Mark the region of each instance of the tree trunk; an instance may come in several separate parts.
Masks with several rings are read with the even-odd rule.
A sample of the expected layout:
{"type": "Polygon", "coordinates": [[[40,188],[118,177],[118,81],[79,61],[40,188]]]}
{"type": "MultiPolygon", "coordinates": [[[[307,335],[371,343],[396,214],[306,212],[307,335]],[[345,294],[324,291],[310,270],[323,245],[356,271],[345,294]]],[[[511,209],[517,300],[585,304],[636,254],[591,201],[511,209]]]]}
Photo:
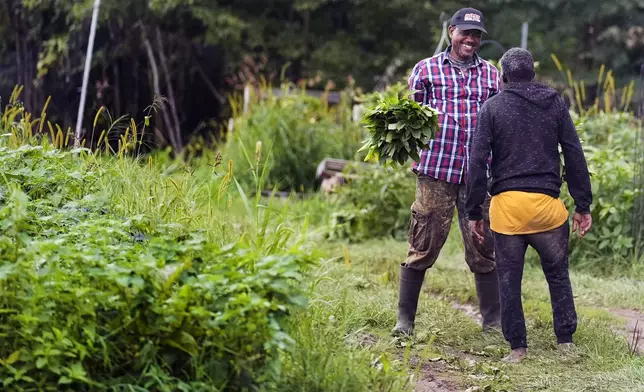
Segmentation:
{"type": "Polygon", "coordinates": [[[176,132],[175,139],[179,145],[179,151],[182,147],[182,138],[180,124],[177,111],[174,91],[164,51],[160,28],[157,27],[156,31],[158,51],[166,85],[167,85],[168,97],[172,118],[174,122],[173,131],[176,132]]]}
{"type": "Polygon", "coordinates": [[[35,65],[32,58],[33,57],[28,42],[28,30],[24,18],[24,8],[19,4],[16,14],[17,27],[16,31],[17,35],[16,47],[20,47],[21,64],[22,68],[18,71],[22,73],[22,79],[24,98],[23,100],[26,110],[33,113],[35,106],[34,81],[35,77],[33,69],[35,65]]]}
{"type": "Polygon", "coordinates": [[[133,115],[136,113],[138,114],[140,94],[140,84],[139,75],[140,67],[139,58],[138,56],[134,59],[134,63],[132,67],[133,73],[132,77],[134,82],[134,98],[130,105],[132,106],[130,111],[133,115]]]}
{"type": "Polygon", "coordinates": [[[44,95],[44,91],[43,86],[36,83],[38,78],[38,54],[42,48],[42,39],[39,38],[30,49],[28,54],[29,58],[30,82],[31,87],[32,85],[32,106],[33,110],[41,111],[41,105],[45,102],[44,95]]]}
{"type": "MultiPolygon", "coordinates": [[[[145,27],[141,26],[143,42],[149,61],[152,74],[154,92],[159,100],[162,96],[159,83],[159,75],[157,66],[152,47],[145,32],[145,27]]],[[[172,128],[172,123],[168,114],[168,110],[161,110],[161,111],[167,131],[170,142],[176,153],[180,152],[179,145],[175,138],[175,134],[172,128]]],[[[162,106],[166,107],[167,106],[164,102],[162,106]]]]}
{"type": "Polygon", "coordinates": [[[22,46],[20,42],[21,40],[20,34],[18,30],[16,25],[13,29],[15,34],[16,50],[15,54],[16,54],[17,77],[17,81],[18,85],[23,86],[25,84],[24,80],[24,76],[23,72],[25,68],[24,68],[22,56],[22,46]]]}
{"type": "MultiPolygon", "coordinates": [[[[121,106],[120,85],[120,77],[119,62],[118,58],[115,58],[113,69],[113,92],[114,106],[113,110],[117,115],[121,115],[123,110],[121,106]]],[[[120,37],[117,36],[114,31],[112,20],[108,21],[108,30],[110,38],[112,44],[118,46],[120,37]]]]}
{"type": "Polygon", "coordinates": [[[27,34],[23,19],[23,9],[20,3],[17,4],[12,2],[9,6],[12,15],[11,20],[13,30],[15,35],[16,57],[17,73],[18,85],[23,86],[22,97],[22,101],[26,110],[31,112],[33,108],[32,105],[32,89],[33,83],[31,77],[30,66],[27,42],[27,34]]]}
{"type": "MultiPolygon", "coordinates": [[[[120,62],[116,61],[113,68],[114,78],[113,84],[114,106],[114,112],[118,115],[122,114],[121,100],[120,79],[119,63],[120,62]]],[[[133,117],[136,114],[132,114],[133,117]]]]}

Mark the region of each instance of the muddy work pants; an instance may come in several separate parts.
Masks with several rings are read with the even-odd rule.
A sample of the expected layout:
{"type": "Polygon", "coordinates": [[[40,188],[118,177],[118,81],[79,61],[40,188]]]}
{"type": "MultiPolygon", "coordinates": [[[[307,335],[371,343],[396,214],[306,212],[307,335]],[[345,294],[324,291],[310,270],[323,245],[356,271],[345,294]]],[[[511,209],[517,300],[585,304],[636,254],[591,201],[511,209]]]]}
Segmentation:
{"type": "Polygon", "coordinates": [[[465,184],[454,184],[419,175],[417,179],[417,184],[415,200],[411,209],[412,214],[408,237],[408,251],[407,258],[403,266],[420,271],[426,270],[434,265],[447,238],[451,228],[455,207],[458,211],[458,221],[465,252],[465,260],[472,272],[478,274],[487,274],[493,272],[495,268],[493,236],[489,228],[489,210],[490,196],[487,197],[483,206],[483,212],[486,231],[484,244],[480,245],[473,239],[465,213],[465,204],[467,196],[465,184]]]}
{"type": "Polygon", "coordinates": [[[526,329],[521,297],[521,284],[526,250],[528,245],[532,246],[539,254],[543,271],[549,287],[554,325],[554,330],[558,343],[570,343],[577,326],[577,319],[568,269],[569,222],[558,228],[547,232],[527,235],[506,235],[494,233],[497,270],[500,283],[502,315],[502,328],[505,339],[509,342],[512,349],[527,347],[526,329]]]}
{"type": "Polygon", "coordinates": [[[415,200],[411,209],[412,215],[409,229],[407,258],[400,266],[400,277],[398,322],[394,329],[395,333],[409,333],[413,328],[419,293],[427,270],[435,263],[450,231],[455,207],[458,211],[458,219],[465,251],[465,259],[470,269],[474,274],[483,330],[500,328],[501,320],[499,287],[497,273],[495,268],[493,238],[489,229],[489,197],[485,202],[483,214],[486,228],[485,242],[480,246],[473,238],[464,212],[466,199],[466,185],[449,183],[424,176],[418,176],[415,200]]]}

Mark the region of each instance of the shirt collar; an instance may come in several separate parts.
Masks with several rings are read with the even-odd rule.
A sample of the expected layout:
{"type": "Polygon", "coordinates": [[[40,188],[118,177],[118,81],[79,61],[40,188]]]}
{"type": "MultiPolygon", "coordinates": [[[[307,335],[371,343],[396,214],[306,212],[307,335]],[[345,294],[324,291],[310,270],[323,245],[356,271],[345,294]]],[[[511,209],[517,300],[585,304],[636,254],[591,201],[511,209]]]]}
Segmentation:
{"type": "MultiPolygon", "coordinates": [[[[445,51],[442,52],[440,61],[442,65],[446,62],[450,62],[449,53],[452,49],[452,45],[448,45],[448,46],[445,51]]],[[[476,52],[473,56],[474,60],[475,66],[479,67],[482,63],[481,59],[476,52]]]]}

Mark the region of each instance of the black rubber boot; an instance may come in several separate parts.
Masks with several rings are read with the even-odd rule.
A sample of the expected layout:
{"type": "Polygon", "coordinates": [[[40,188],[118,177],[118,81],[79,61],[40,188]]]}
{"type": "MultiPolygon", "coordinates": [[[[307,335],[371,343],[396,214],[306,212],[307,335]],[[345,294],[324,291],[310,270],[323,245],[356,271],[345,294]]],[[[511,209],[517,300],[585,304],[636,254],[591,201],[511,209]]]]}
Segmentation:
{"type": "Polygon", "coordinates": [[[415,324],[415,318],[420,291],[424,280],[425,272],[411,269],[401,264],[400,271],[400,281],[398,311],[398,321],[392,332],[395,336],[406,335],[412,335],[415,324]]]}
{"type": "Polygon", "coordinates": [[[482,318],[482,326],[484,331],[491,329],[501,330],[501,311],[499,285],[498,277],[496,269],[488,273],[482,274],[475,274],[475,282],[479,304],[480,311],[482,318]]]}

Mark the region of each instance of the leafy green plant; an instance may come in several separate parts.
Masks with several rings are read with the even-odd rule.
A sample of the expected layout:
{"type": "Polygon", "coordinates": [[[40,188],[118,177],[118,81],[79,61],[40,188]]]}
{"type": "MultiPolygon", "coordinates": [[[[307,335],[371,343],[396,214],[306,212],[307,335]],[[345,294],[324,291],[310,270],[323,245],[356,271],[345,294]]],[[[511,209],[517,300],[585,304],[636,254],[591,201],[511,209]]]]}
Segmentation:
{"type": "Polygon", "coordinates": [[[403,166],[410,158],[416,161],[420,160],[419,151],[427,147],[429,140],[435,137],[438,128],[437,111],[426,105],[422,105],[406,96],[409,92],[402,92],[403,84],[399,83],[389,89],[385,94],[377,93],[376,106],[368,110],[364,115],[363,122],[370,136],[359,151],[368,151],[365,161],[374,159],[382,165],[396,163],[403,166]]]}
{"type": "MultiPolygon", "coordinates": [[[[634,154],[632,146],[636,143],[637,130],[640,125],[631,115],[624,113],[603,113],[582,119],[578,127],[579,136],[584,142],[583,146],[589,169],[592,173],[591,182],[593,194],[593,204],[591,208],[593,215],[593,229],[582,239],[571,237],[571,264],[606,272],[624,267],[632,262],[635,242],[631,230],[634,217],[634,201],[640,191],[632,186],[635,173],[634,154]]],[[[570,211],[574,210],[574,203],[564,182],[561,193],[563,199],[570,211]]]]}
{"type": "MultiPolygon", "coordinates": [[[[0,350],[0,378],[6,390],[110,390],[205,391],[238,390],[256,385],[269,385],[279,377],[280,354],[292,347],[293,341],[286,329],[291,310],[304,308],[303,274],[311,263],[310,257],[291,242],[283,240],[283,232],[272,228],[273,216],[257,215],[263,224],[251,240],[244,238],[225,244],[214,241],[208,230],[188,226],[172,220],[165,222],[152,215],[125,215],[103,187],[105,178],[119,178],[114,162],[126,162],[126,158],[100,159],[82,153],[58,151],[49,147],[25,145],[17,149],[0,148],[0,163],[4,168],[0,191],[3,203],[0,212],[0,329],[5,343],[0,350]]],[[[132,162],[128,169],[134,172],[142,169],[132,162]]],[[[258,207],[248,203],[251,212],[258,207]]]]}
{"type": "Polygon", "coordinates": [[[391,237],[402,240],[406,238],[411,212],[410,208],[415,196],[415,183],[413,173],[407,168],[389,168],[373,165],[367,167],[352,165],[347,168],[347,172],[351,174],[348,184],[338,189],[336,194],[332,196],[333,203],[329,231],[329,239],[346,239],[357,242],[380,237],[391,237]]]}

